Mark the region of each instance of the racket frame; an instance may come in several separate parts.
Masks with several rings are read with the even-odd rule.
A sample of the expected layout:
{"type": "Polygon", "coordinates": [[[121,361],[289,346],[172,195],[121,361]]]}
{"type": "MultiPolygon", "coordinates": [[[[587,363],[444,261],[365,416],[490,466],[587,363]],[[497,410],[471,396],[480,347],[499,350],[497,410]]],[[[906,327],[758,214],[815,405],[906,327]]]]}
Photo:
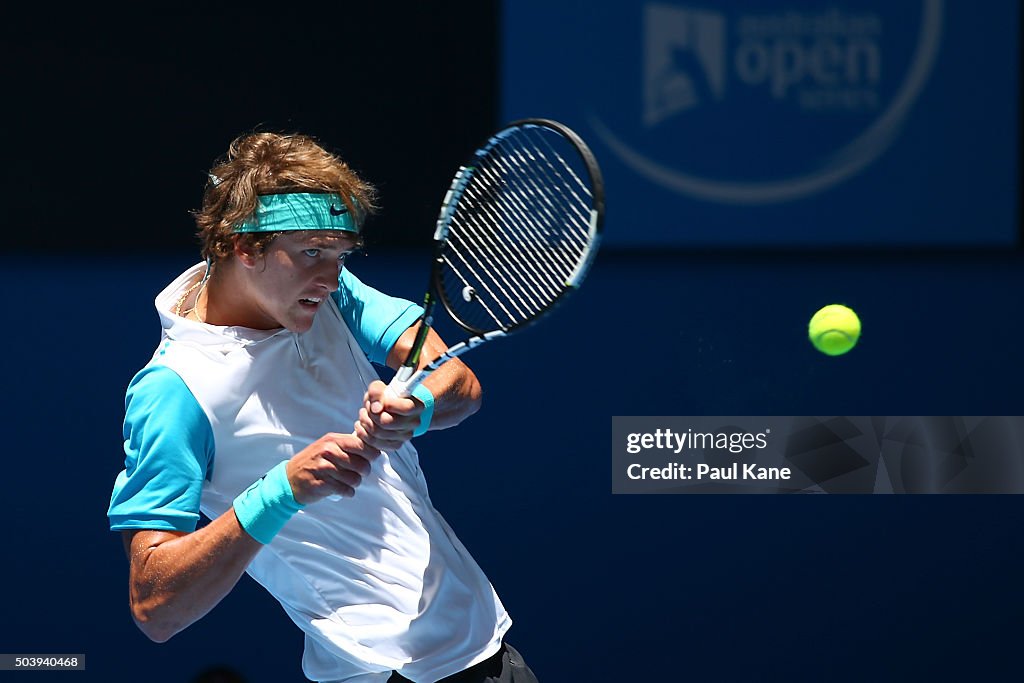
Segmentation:
{"type": "Polygon", "coordinates": [[[409,396],[412,390],[444,363],[484,343],[527,327],[548,314],[563,301],[568,293],[578,288],[589,270],[598,249],[602,230],[605,204],[604,183],[597,161],[591,150],[577,133],[561,122],[540,118],[530,118],[513,121],[489,138],[486,144],[475,152],[470,163],[461,167],[454,177],[442,203],[435,230],[432,266],[418,331],[407,358],[389,385],[389,391],[400,396],[409,396]],[[451,219],[459,200],[476,170],[475,161],[483,158],[506,137],[519,129],[532,126],[551,129],[560,134],[574,146],[582,159],[589,177],[592,205],[589,220],[589,233],[586,247],[561,291],[542,309],[527,319],[498,330],[482,330],[468,323],[457,314],[446,296],[442,281],[444,269],[443,257],[451,219]],[[456,324],[472,335],[464,341],[456,344],[417,371],[423,347],[433,323],[436,306],[439,299],[456,324]]]}

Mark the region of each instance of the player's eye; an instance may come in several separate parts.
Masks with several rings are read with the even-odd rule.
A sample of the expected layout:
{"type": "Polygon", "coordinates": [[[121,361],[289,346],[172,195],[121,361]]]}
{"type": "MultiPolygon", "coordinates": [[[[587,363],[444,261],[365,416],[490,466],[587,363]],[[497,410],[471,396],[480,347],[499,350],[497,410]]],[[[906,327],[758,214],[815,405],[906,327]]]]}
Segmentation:
{"type": "Polygon", "coordinates": [[[310,249],[306,249],[302,252],[307,256],[313,258],[319,256],[321,249],[311,248],[310,249]]]}

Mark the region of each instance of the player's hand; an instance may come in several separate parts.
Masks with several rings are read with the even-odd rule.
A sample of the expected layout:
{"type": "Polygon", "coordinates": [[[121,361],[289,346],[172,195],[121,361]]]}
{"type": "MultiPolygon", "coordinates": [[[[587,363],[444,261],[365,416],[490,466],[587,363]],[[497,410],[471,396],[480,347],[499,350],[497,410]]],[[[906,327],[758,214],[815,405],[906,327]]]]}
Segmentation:
{"type": "Polygon", "coordinates": [[[412,439],[414,430],[418,427],[424,406],[422,402],[417,399],[409,397],[399,397],[387,391],[387,385],[378,380],[371,383],[364,397],[364,405],[354,426],[354,434],[366,444],[383,451],[393,451],[412,439]]]}
{"type": "Polygon", "coordinates": [[[370,473],[372,461],[380,455],[380,450],[368,445],[353,434],[328,433],[295,455],[285,467],[295,500],[302,504],[312,503],[330,495],[353,496],[362,479],[370,473]]]}

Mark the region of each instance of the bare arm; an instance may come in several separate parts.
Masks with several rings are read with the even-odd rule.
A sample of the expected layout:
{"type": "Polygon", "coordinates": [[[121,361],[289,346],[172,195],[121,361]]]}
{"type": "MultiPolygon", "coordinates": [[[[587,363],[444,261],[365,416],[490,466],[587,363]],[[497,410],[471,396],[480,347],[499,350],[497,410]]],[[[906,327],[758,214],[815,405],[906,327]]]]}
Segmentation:
{"type": "MultiPolygon", "coordinates": [[[[152,640],[163,643],[205,615],[229,593],[257,553],[264,546],[243,529],[232,507],[207,526],[191,533],[150,530],[124,531],[123,535],[130,562],[129,592],[131,612],[139,628],[152,640]]],[[[327,434],[293,457],[285,468],[295,501],[308,505],[334,493],[350,497],[370,469],[372,460],[379,456],[379,451],[366,445],[351,435],[327,434]]]]}
{"type": "MultiPolygon", "coordinates": [[[[474,373],[460,359],[455,358],[442,365],[425,380],[424,384],[435,397],[435,407],[431,425],[431,429],[445,429],[456,425],[479,410],[482,399],[482,390],[474,373]]],[[[406,330],[389,352],[387,363],[388,367],[397,370],[405,360],[414,341],[419,323],[406,330]]],[[[417,368],[423,368],[449,348],[432,328],[428,334],[417,368]]]]}
{"type": "Polygon", "coordinates": [[[207,526],[192,533],[147,530],[122,532],[130,558],[130,605],[133,618],[141,630],[154,642],[164,642],[206,614],[232,589],[262,545],[245,532],[231,509],[207,526]]]}

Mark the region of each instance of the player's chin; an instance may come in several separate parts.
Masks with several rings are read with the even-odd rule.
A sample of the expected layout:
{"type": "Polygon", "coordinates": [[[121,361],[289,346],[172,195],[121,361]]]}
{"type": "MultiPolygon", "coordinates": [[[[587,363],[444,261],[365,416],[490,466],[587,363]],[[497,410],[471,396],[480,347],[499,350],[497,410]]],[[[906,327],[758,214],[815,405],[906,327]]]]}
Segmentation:
{"type": "Polygon", "coordinates": [[[314,305],[303,302],[299,302],[293,309],[289,318],[289,324],[285,326],[292,331],[299,333],[308,331],[312,326],[319,305],[314,305]]]}

